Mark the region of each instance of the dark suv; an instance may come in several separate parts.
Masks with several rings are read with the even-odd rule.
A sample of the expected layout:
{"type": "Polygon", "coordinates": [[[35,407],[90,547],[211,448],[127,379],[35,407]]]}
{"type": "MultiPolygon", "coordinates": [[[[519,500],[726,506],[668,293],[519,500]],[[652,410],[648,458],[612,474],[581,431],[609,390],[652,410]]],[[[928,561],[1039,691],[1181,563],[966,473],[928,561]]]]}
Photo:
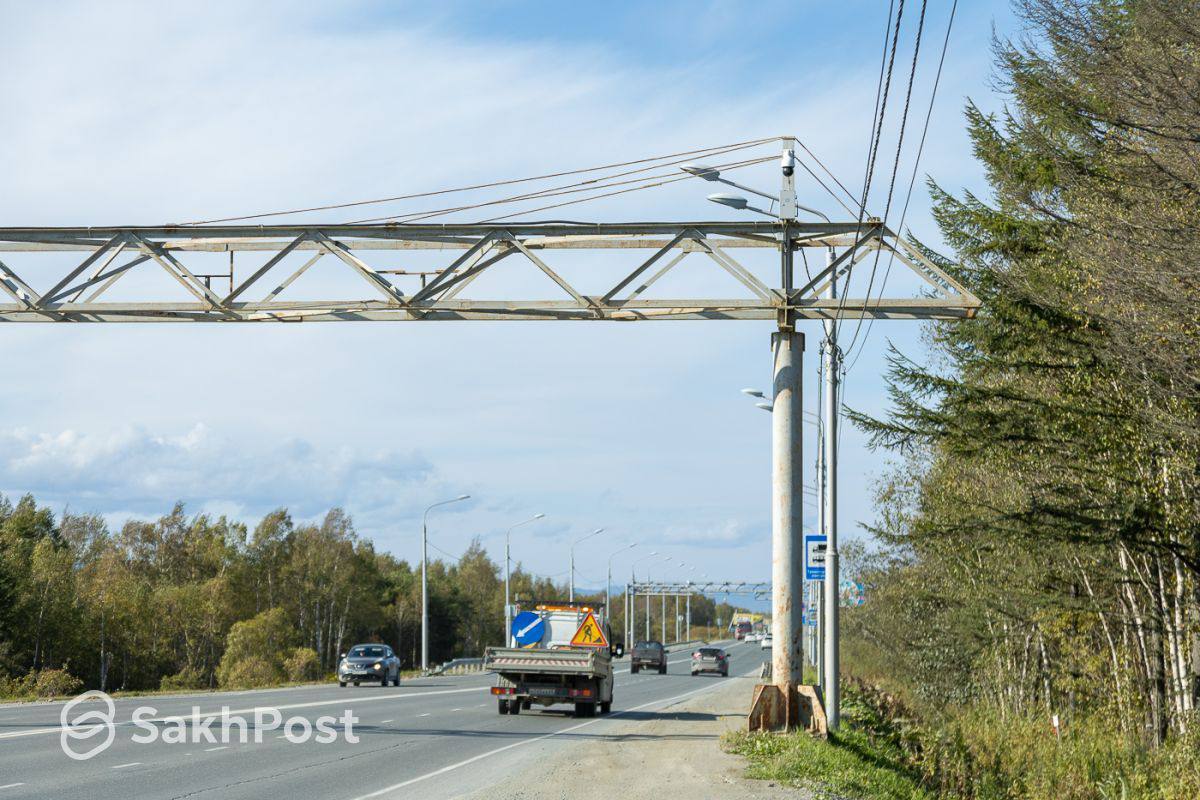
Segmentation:
{"type": "Polygon", "coordinates": [[[636,642],[630,654],[630,670],[632,674],[637,674],[642,667],[656,668],[659,674],[667,674],[667,653],[662,643],[655,641],[636,642]]]}
{"type": "Polygon", "coordinates": [[[342,655],[337,668],[338,685],[343,688],[351,681],[356,687],[362,682],[378,681],[385,688],[391,681],[396,686],[400,686],[400,663],[390,647],[380,644],[361,644],[353,647],[346,653],[342,655]]]}

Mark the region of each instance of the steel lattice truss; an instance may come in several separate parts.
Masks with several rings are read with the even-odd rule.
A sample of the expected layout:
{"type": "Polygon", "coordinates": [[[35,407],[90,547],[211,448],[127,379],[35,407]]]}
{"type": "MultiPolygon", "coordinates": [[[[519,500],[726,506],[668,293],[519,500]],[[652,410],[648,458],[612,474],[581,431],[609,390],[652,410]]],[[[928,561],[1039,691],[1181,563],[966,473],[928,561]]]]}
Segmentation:
{"type": "Polygon", "coordinates": [[[657,596],[661,595],[716,594],[736,594],[761,596],[770,594],[772,585],[768,582],[714,581],[705,581],[693,582],[681,581],[669,582],[634,582],[628,584],[628,591],[632,594],[657,596]]]}
{"type": "Polygon", "coordinates": [[[329,225],[196,227],[0,228],[0,302],[0,322],[230,322],[506,320],[616,320],[707,319],[776,320],[783,324],[799,318],[959,319],[973,316],[980,301],[915,248],[878,223],[686,222],[644,223],[468,225],[329,225]],[[915,298],[870,297],[833,299],[822,296],[831,282],[880,249],[922,278],[931,290],[915,298]],[[739,296],[657,297],[653,286],[691,256],[732,277],[744,289],[739,296]],[[521,261],[547,288],[527,300],[472,296],[471,285],[507,260],[521,261]],[[565,251],[585,251],[621,260],[615,274],[593,269],[569,282],[554,264],[565,251]],[[786,266],[797,249],[837,247],[837,258],[810,278],[795,281],[786,266]],[[322,258],[337,267],[328,296],[301,297],[289,289],[322,258]],[[425,271],[372,267],[383,251],[420,251],[435,264],[425,271]],[[767,248],[782,254],[769,270],[748,268],[742,261],[746,252],[767,248]],[[195,262],[228,253],[228,273],[207,271],[195,262]],[[233,253],[254,263],[236,275],[233,253]],[[149,271],[155,273],[159,288],[139,287],[149,271]]]}

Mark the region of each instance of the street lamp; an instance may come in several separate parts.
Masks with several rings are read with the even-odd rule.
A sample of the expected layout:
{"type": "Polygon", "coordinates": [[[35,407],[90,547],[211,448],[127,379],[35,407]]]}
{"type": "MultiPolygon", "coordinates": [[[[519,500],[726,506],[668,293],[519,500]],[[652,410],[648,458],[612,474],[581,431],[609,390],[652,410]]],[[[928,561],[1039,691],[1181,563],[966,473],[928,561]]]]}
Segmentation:
{"type": "Polygon", "coordinates": [[[421,576],[422,598],[421,654],[421,665],[423,673],[428,671],[428,597],[427,574],[427,520],[429,511],[437,507],[469,499],[470,495],[464,494],[455,498],[435,503],[426,508],[423,515],[422,532],[421,576]]]}
{"type": "MultiPolygon", "coordinates": [[[[680,166],[681,170],[707,181],[723,183],[769,200],[775,203],[779,203],[779,198],[775,196],[735,182],[723,177],[718,169],[704,165],[691,163],[680,166]]],[[[751,210],[771,216],[775,215],[750,206],[745,198],[736,195],[726,194],[714,194],[707,197],[710,201],[725,205],[740,210],[751,210]]],[[[805,211],[830,222],[829,218],[820,211],[796,203],[795,208],[805,211]]]]}
{"type": "Polygon", "coordinates": [[[611,621],[612,616],[611,603],[612,567],[612,561],[614,556],[637,546],[637,541],[615,551],[609,556],[606,583],[606,602],[605,606],[606,612],[606,617],[611,621]]]}
{"type": "Polygon", "coordinates": [[[598,528],[592,532],[574,541],[571,546],[570,551],[570,565],[569,588],[569,601],[574,603],[574,584],[575,572],[574,549],[577,544],[585,540],[601,533],[606,529],[598,528]]]}
{"type": "MultiPolygon", "coordinates": [[[[660,556],[658,551],[651,551],[650,553],[631,562],[631,583],[636,583],[636,577],[635,568],[638,563],[660,556]]],[[[636,610],[634,599],[630,603],[628,642],[632,642],[634,638],[634,618],[636,610]]],[[[646,639],[649,639],[649,595],[647,595],[646,602],[647,613],[646,632],[646,639]]]]}
{"type": "Polygon", "coordinates": [[[528,524],[545,517],[545,513],[538,513],[532,517],[516,524],[507,529],[505,540],[505,564],[504,571],[505,593],[504,628],[504,643],[508,642],[511,626],[510,574],[510,540],[511,534],[514,529],[523,525],[528,524]]]}

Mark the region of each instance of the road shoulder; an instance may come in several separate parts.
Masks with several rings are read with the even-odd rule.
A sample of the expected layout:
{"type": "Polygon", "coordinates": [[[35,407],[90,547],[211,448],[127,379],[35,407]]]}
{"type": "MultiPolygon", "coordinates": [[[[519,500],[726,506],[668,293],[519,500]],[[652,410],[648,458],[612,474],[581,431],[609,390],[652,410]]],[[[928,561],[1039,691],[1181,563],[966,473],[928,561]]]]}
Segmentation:
{"type": "Polygon", "coordinates": [[[744,777],[745,759],[722,751],[720,744],[722,733],[745,729],[747,711],[756,679],[745,677],[737,678],[697,677],[695,681],[719,681],[721,685],[655,710],[632,712],[617,718],[587,738],[553,750],[538,765],[534,781],[528,773],[506,777],[484,790],[465,795],[472,800],[607,800],[617,797],[663,798],[668,797],[705,798],[720,796],[723,800],[766,800],[807,797],[807,793],[744,777]]]}

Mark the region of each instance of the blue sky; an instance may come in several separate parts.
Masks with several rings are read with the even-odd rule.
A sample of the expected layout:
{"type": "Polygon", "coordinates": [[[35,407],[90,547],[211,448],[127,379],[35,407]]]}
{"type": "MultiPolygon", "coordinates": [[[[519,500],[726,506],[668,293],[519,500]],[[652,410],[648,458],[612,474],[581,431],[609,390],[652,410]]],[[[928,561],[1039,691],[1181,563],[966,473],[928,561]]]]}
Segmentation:
{"type": "MultiPolygon", "coordinates": [[[[0,224],[68,225],[157,222],[357,199],[545,172],[786,133],[799,135],[851,188],[860,187],[886,3],[385,3],[26,4],[0,1],[0,44],[7,55],[0,91],[7,124],[0,129],[0,224]]],[[[614,562],[623,577],[634,554],[658,550],[715,578],[765,579],[769,572],[769,421],[737,389],[769,383],[769,324],[663,323],[616,326],[468,323],[445,325],[333,325],[308,327],[14,326],[3,331],[9,379],[0,387],[0,493],[33,492],[56,508],[100,512],[114,522],[164,512],[179,498],[192,509],[253,520],[272,507],[287,506],[303,519],[342,504],[379,547],[410,559],[417,554],[420,510],[428,503],[467,491],[474,499],[439,512],[430,528],[437,547],[458,554],[473,535],[497,553],[506,526],[541,511],[547,519],[521,529],[513,555],[540,574],[563,573],[569,540],[602,525],[608,531],[579,547],[580,583],[601,581],[608,554],[635,540],[642,544],[614,562]]],[[[960,118],[965,97],[993,109],[989,38],[1014,26],[1005,2],[961,2],[921,169],[952,190],[981,185],[960,118]]],[[[707,188],[680,183],[660,194],[644,193],[571,210],[587,219],[722,219],[737,213],[703,202],[707,188]]],[[[886,409],[881,358],[888,339],[910,353],[921,353],[920,325],[893,321],[874,326],[847,382],[846,404],[875,413],[886,409]]],[[[842,451],[841,529],[848,535],[873,518],[871,486],[888,464],[848,430],[842,451]]],[[[899,186],[906,184],[950,5],[931,1],[899,186]]],[[[921,178],[904,227],[937,244],[921,178]]],[[[896,142],[884,137],[878,186],[885,186],[896,142]]],[[[802,201],[836,211],[816,186],[801,186],[802,201]]],[[[809,331],[808,403],[815,380],[815,328],[809,331]]],[[[897,57],[897,84],[902,88],[912,50],[897,57]]],[[[777,177],[767,168],[744,178],[770,187],[777,177]]],[[[911,43],[916,7],[907,10],[904,40],[911,43]]],[[[895,292],[913,288],[895,275],[895,292]]]]}

